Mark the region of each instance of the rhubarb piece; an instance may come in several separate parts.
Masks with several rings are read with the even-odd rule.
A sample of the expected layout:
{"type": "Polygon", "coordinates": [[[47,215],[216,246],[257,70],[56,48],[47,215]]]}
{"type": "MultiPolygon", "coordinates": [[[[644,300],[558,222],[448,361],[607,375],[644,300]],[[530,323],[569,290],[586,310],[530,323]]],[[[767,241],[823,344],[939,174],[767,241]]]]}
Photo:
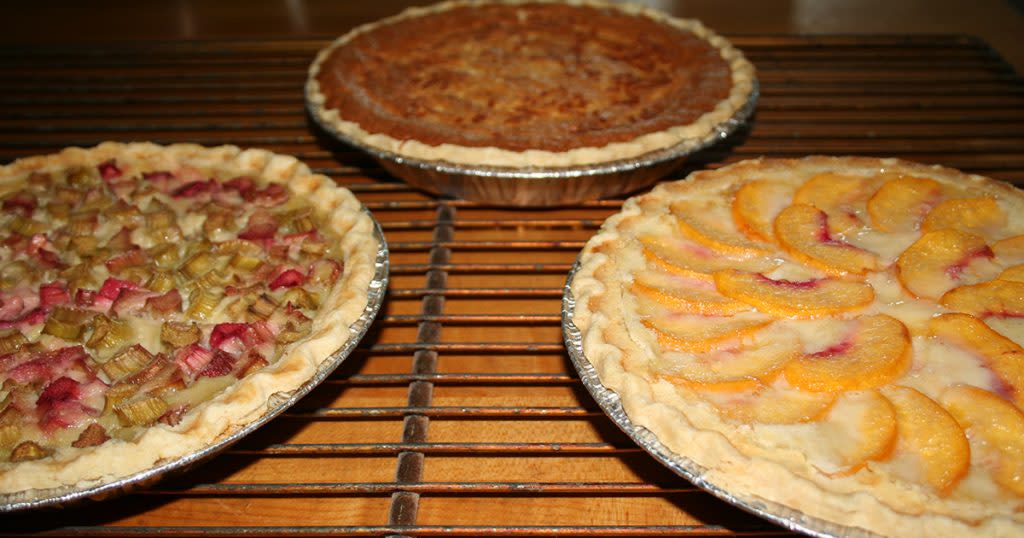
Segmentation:
{"type": "Polygon", "coordinates": [[[190,305],[186,311],[186,316],[192,319],[203,321],[209,318],[220,303],[222,299],[222,294],[218,291],[211,289],[199,289],[191,294],[190,301],[190,305]]]}
{"type": "Polygon", "coordinates": [[[294,269],[289,269],[284,271],[273,280],[269,285],[269,289],[272,291],[282,288],[289,288],[303,284],[305,280],[305,275],[294,269]]]}
{"type": "Polygon", "coordinates": [[[195,279],[201,276],[213,268],[213,258],[211,254],[207,252],[198,252],[186,261],[180,269],[182,273],[191,278],[195,279]]]}
{"type": "Polygon", "coordinates": [[[103,426],[97,423],[92,423],[78,435],[80,436],[70,445],[76,448],[84,448],[101,445],[110,438],[103,426]]]}
{"type": "Polygon", "coordinates": [[[315,310],[319,308],[320,302],[319,295],[308,291],[302,287],[291,287],[283,296],[283,301],[288,304],[291,304],[299,308],[310,310],[315,310]]]}
{"type": "Polygon", "coordinates": [[[857,281],[828,278],[803,281],[774,280],[760,274],[731,270],[715,272],[715,281],[718,291],[727,297],[738,300],[753,306],[762,312],[784,317],[812,318],[860,309],[871,303],[874,298],[874,289],[866,283],[857,281]]]}
{"type": "Polygon", "coordinates": [[[153,359],[153,355],[140,344],[135,344],[125,348],[100,366],[109,380],[116,381],[133,374],[141,370],[148,365],[153,359]]]}
{"type": "Polygon", "coordinates": [[[0,356],[6,355],[17,351],[30,342],[21,332],[16,329],[4,329],[0,331],[0,356]]]}
{"type": "Polygon", "coordinates": [[[174,360],[182,373],[182,375],[188,379],[195,379],[196,375],[206,367],[214,357],[214,352],[198,344],[193,344],[178,350],[174,356],[174,360]]]}
{"type": "Polygon", "coordinates": [[[247,312],[257,319],[265,320],[276,310],[278,303],[273,298],[266,294],[261,294],[254,303],[248,306],[247,312]]]}
{"type": "Polygon", "coordinates": [[[23,441],[13,449],[8,460],[15,463],[19,462],[37,460],[48,457],[52,452],[33,441],[23,441]]]}
{"type": "Polygon", "coordinates": [[[343,264],[331,259],[315,261],[311,266],[308,272],[308,281],[310,284],[328,287],[332,286],[343,271],[343,264]]]}
{"type": "Polygon", "coordinates": [[[264,211],[256,211],[249,219],[246,226],[242,231],[238,233],[238,238],[242,239],[255,241],[272,239],[277,232],[279,225],[276,219],[271,213],[264,211]]]}
{"type": "Polygon", "coordinates": [[[163,323],[161,327],[161,341],[165,344],[172,348],[182,348],[198,342],[202,336],[202,332],[198,326],[193,323],[185,323],[169,321],[163,323]]]}
{"type": "Polygon", "coordinates": [[[152,424],[158,420],[169,408],[168,403],[159,397],[154,396],[134,401],[126,402],[114,407],[114,410],[121,424],[126,427],[135,426],[144,426],[152,424]]]}
{"type": "Polygon", "coordinates": [[[240,360],[241,366],[236,373],[236,377],[241,378],[245,377],[261,369],[269,364],[265,357],[257,351],[250,348],[240,360]]]}
{"type": "Polygon", "coordinates": [[[208,377],[218,377],[227,375],[233,372],[236,362],[236,357],[230,354],[220,350],[215,350],[213,357],[205,367],[198,373],[197,378],[208,377]]]}
{"type": "Polygon", "coordinates": [[[89,338],[86,342],[87,346],[93,349],[104,350],[109,350],[118,349],[128,342],[132,335],[130,325],[126,322],[121,320],[108,318],[107,316],[101,314],[92,319],[92,332],[89,338]]]}

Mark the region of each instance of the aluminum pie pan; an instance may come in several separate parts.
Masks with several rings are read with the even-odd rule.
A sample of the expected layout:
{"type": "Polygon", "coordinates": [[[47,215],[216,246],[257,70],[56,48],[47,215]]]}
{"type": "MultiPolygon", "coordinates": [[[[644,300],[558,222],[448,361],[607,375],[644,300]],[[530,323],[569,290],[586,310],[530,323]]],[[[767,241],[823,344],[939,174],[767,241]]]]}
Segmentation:
{"type": "Polygon", "coordinates": [[[664,445],[653,432],[632,422],[623,407],[618,394],[602,384],[598,373],[584,353],[581,333],[574,323],[575,300],[571,290],[574,276],[581,266],[577,260],[570,271],[563,291],[562,308],[562,326],[564,342],[570,358],[584,386],[608,417],[631,439],[656,460],[683,478],[716,497],[745,511],[763,518],[789,530],[820,538],[876,538],[880,536],[862,528],[843,525],[835,522],[811,516],[789,507],[753,496],[730,491],[719,486],[707,478],[708,470],[684,455],[676,453],[664,445]]]}
{"type": "Polygon", "coordinates": [[[0,513],[42,508],[62,508],[90,500],[98,501],[150,486],[171,474],[183,472],[218,454],[281,414],[322,382],[351,354],[365,335],[380,310],[386,293],[389,276],[389,251],[381,226],[369,211],[363,206],[362,211],[373,223],[373,236],[379,242],[374,264],[374,274],[369,284],[367,304],[359,317],[348,327],[349,337],[345,344],[320,364],[312,377],[293,391],[274,393],[267,402],[267,409],[262,416],[202,449],[150,468],[106,483],[81,488],[65,487],[42,490],[31,490],[0,496],[0,513]]]}
{"type": "Polygon", "coordinates": [[[352,138],[321,118],[315,111],[307,87],[306,102],[308,114],[319,127],[334,139],[369,154],[388,172],[415,187],[434,194],[502,206],[542,207],[567,205],[634,192],[650,185],[679,167],[689,156],[729,137],[748,121],[753,114],[760,96],[758,80],[754,77],[747,101],[726,120],[717,124],[704,137],[685,140],[670,147],[650,152],[638,157],[591,165],[564,167],[505,167],[458,164],[440,160],[424,160],[407,157],[374,147],[352,138]]]}

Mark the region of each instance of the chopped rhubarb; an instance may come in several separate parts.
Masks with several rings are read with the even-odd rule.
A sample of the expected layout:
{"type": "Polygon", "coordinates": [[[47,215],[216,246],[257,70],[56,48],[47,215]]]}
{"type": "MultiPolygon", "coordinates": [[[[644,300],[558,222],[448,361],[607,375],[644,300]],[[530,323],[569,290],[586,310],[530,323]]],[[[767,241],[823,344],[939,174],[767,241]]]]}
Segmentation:
{"type": "Polygon", "coordinates": [[[22,313],[26,307],[25,299],[18,295],[11,295],[6,297],[0,295],[0,320],[9,321],[17,319],[22,313]]]}
{"type": "Polygon", "coordinates": [[[273,291],[282,288],[290,288],[305,283],[305,275],[294,269],[290,269],[283,272],[279,275],[270,283],[269,288],[273,291]]]}
{"type": "Polygon", "coordinates": [[[84,448],[101,445],[110,438],[103,426],[97,423],[92,423],[84,430],[80,434],[76,441],[72,442],[72,446],[76,448],[84,448]]]}
{"type": "Polygon", "coordinates": [[[254,347],[273,340],[274,334],[265,320],[249,324],[243,323],[222,323],[215,326],[209,337],[210,348],[238,355],[243,349],[254,347]]]}
{"type": "Polygon", "coordinates": [[[181,311],[182,303],[182,299],[180,294],[177,289],[173,289],[164,294],[154,297],[150,297],[146,300],[145,309],[151,312],[161,314],[169,314],[181,311]]]}
{"type": "Polygon", "coordinates": [[[213,357],[204,369],[199,373],[197,377],[220,377],[231,373],[234,369],[236,358],[232,355],[223,351],[217,350],[213,357]]]}
{"type": "Polygon", "coordinates": [[[118,315],[123,317],[127,314],[137,312],[145,307],[149,298],[153,296],[152,292],[142,289],[122,289],[117,298],[113,302],[111,306],[111,310],[118,315]]]}
{"type": "Polygon", "coordinates": [[[288,198],[288,192],[281,184],[273,183],[263,189],[251,190],[245,193],[240,193],[245,200],[263,207],[272,207],[284,203],[288,198]]]}
{"type": "Polygon", "coordinates": [[[137,246],[134,246],[128,250],[110,258],[104,263],[110,273],[114,274],[118,274],[127,267],[142,265],[146,263],[148,259],[146,252],[137,246]]]}
{"type": "Polygon", "coordinates": [[[6,212],[18,212],[27,218],[30,217],[38,206],[37,198],[32,193],[25,191],[19,191],[3,200],[2,209],[6,212]]]}
{"type": "Polygon", "coordinates": [[[186,405],[180,405],[170,409],[161,416],[158,420],[158,422],[165,424],[169,426],[174,426],[180,423],[185,414],[190,410],[190,406],[186,405]]]}
{"type": "Polygon", "coordinates": [[[97,168],[101,176],[105,180],[109,180],[117,178],[121,176],[123,172],[117,165],[115,159],[111,159],[99,164],[97,168]]]}
{"type": "Polygon", "coordinates": [[[113,251],[124,252],[137,246],[132,242],[131,235],[131,230],[126,227],[122,227],[117,233],[108,240],[105,246],[113,251]]]}
{"type": "Polygon", "coordinates": [[[104,282],[99,290],[98,295],[100,298],[112,301],[116,300],[121,294],[123,290],[137,290],[141,288],[138,284],[128,281],[109,277],[104,282]]]}
{"type": "Polygon", "coordinates": [[[267,212],[261,211],[256,211],[249,219],[245,228],[238,235],[239,238],[249,240],[265,240],[272,239],[275,235],[279,226],[274,216],[267,212]]]}
{"type": "Polygon", "coordinates": [[[97,291],[81,288],[76,292],[75,299],[75,306],[86,308],[91,307],[96,303],[97,291]]]}
{"type": "Polygon", "coordinates": [[[336,261],[331,259],[323,259],[312,263],[308,273],[310,282],[325,286],[331,286],[341,274],[343,270],[343,265],[336,261]]]}
{"type": "Polygon", "coordinates": [[[45,433],[50,433],[79,424],[85,418],[96,413],[96,410],[89,407],[83,403],[82,384],[67,376],[63,376],[46,385],[35,405],[40,417],[40,427],[45,433]]]}
{"type": "Polygon", "coordinates": [[[185,184],[172,191],[171,195],[175,198],[189,198],[196,197],[202,194],[215,191],[218,187],[218,183],[212,179],[204,181],[193,181],[185,184]]]}
{"type": "Polygon", "coordinates": [[[213,359],[214,355],[212,351],[197,344],[192,344],[177,351],[174,358],[184,376],[190,379],[194,379],[197,373],[203,370],[207,365],[213,359]]]}
{"type": "Polygon", "coordinates": [[[15,327],[23,328],[41,324],[45,321],[47,313],[45,309],[40,307],[31,310],[17,318],[12,320],[6,320],[0,321],[0,329],[5,329],[15,327]]]}
{"type": "Polygon", "coordinates": [[[269,363],[257,350],[249,349],[240,361],[242,365],[236,373],[236,377],[242,378],[268,365],[269,363]]]}
{"type": "Polygon", "coordinates": [[[80,368],[84,370],[84,366],[87,356],[82,346],[69,346],[52,351],[34,353],[29,356],[29,360],[8,371],[7,377],[20,384],[46,382],[74,368],[80,368]]]}
{"type": "Polygon", "coordinates": [[[60,305],[69,303],[71,299],[70,295],[63,283],[57,282],[51,282],[40,286],[39,295],[40,306],[44,308],[56,305],[60,305]]]}
{"type": "Polygon", "coordinates": [[[253,178],[248,176],[238,176],[223,183],[223,188],[237,191],[244,199],[255,186],[255,182],[253,178]]]}

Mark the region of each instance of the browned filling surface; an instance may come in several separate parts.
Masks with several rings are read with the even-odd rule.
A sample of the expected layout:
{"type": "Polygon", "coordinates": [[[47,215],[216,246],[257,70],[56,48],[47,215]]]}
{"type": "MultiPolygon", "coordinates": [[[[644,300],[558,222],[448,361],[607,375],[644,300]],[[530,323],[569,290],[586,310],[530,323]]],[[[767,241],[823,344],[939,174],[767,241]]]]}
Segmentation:
{"type": "Polygon", "coordinates": [[[630,140],[640,135],[691,123],[727,97],[732,83],[729,67],[714,47],[693,34],[650,19],[608,8],[537,4],[464,7],[400,21],[360,35],[327,56],[317,77],[329,109],[337,109],[343,119],[359,124],[366,131],[429,144],[451,143],[474,147],[494,146],[515,151],[534,149],[561,151],[630,140]]]}

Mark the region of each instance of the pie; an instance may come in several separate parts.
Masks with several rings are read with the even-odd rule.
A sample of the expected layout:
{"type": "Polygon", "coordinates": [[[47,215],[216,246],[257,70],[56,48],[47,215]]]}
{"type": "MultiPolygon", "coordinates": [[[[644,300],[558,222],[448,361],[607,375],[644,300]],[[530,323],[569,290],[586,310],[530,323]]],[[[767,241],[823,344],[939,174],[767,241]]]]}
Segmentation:
{"type": "Polygon", "coordinates": [[[91,149],[69,148],[57,154],[21,159],[0,169],[0,380],[0,498],[12,502],[44,496],[58,488],[85,488],[105,484],[208,447],[261,416],[314,375],[321,364],[352,337],[348,327],[364,313],[378,250],[373,221],[352,194],[293,158],[252,148],[105,143],[91,149]]]}
{"type": "Polygon", "coordinates": [[[629,200],[585,246],[572,282],[574,324],[580,329],[583,354],[594,366],[603,385],[618,393],[631,421],[652,431],[671,451],[707,470],[702,479],[756,505],[770,504],[822,521],[884,535],[1020,535],[1024,528],[1024,193],[998,181],[945,168],[889,159],[814,156],[795,160],[759,159],[701,172],[629,200]]]}
{"type": "Polygon", "coordinates": [[[408,10],[396,16],[356,28],[321,51],[309,69],[307,101],[314,118],[334,132],[360,144],[409,158],[462,164],[507,167],[560,167],[595,164],[631,158],[705,137],[752,99],[755,70],[739,51],[697,21],[677,19],[648,8],[597,2],[455,2],[408,10]]]}

